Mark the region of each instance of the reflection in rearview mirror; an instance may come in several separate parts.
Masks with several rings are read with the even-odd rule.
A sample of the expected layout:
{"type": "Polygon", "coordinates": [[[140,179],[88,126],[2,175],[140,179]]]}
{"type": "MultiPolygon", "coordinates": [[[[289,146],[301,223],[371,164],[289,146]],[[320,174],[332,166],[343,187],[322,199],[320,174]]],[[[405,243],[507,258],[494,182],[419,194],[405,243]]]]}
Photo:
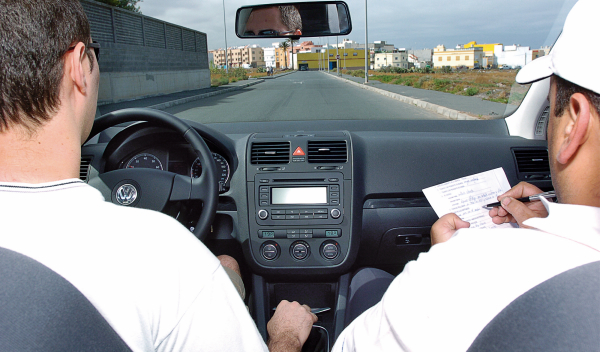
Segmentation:
{"type": "Polygon", "coordinates": [[[310,2],[275,4],[242,7],[236,11],[236,35],[241,38],[275,38],[292,36],[297,37],[332,36],[349,34],[351,30],[351,23],[349,11],[346,3],[342,1],[335,1],[331,2],[310,2]]]}

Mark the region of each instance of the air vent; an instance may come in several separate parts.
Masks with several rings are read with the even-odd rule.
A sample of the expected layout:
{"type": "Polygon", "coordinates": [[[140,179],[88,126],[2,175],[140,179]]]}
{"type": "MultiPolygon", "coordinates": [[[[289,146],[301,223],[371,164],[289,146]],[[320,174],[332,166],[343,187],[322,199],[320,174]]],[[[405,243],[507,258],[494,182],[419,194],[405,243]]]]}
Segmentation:
{"type": "Polygon", "coordinates": [[[80,174],[79,178],[83,181],[87,182],[88,180],[89,169],[91,164],[92,158],[91,156],[82,156],[80,166],[80,174]]]}
{"type": "Polygon", "coordinates": [[[537,136],[541,136],[546,137],[547,124],[548,120],[550,107],[546,105],[546,107],[540,115],[536,124],[535,135],[537,136]]]}
{"type": "Polygon", "coordinates": [[[537,180],[550,179],[550,175],[549,160],[547,148],[515,148],[513,151],[515,158],[519,175],[519,179],[530,180],[537,180]]]}
{"type": "Polygon", "coordinates": [[[343,163],[347,162],[347,146],[346,141],[308,141],[308,162],[313,163],[343,163]]]}
{"type": "Polygon", "coordinates": [[[262,142],[260,143],[253,143],[251,149],[251,164],[284,164],[289,163],[290,147],[290,142],[262,142]]]}

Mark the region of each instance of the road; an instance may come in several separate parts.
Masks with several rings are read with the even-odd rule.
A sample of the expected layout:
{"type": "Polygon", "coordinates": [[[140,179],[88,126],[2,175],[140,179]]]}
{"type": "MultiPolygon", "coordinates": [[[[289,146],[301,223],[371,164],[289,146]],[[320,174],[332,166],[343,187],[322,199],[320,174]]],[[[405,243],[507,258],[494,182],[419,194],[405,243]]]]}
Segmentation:
{"type": "Polygon", "coordinates": [[[317,120],[347,120],[372,118],[381,120],[408,119],[444,119],[441,115],[368,91],[350,85],[320,72],[304,71],[269,80],[242,90],[195,101],[166,109],[166,111],[181,118],[204,123],[256,121],[264,122],[273,121],[317,120]]]}

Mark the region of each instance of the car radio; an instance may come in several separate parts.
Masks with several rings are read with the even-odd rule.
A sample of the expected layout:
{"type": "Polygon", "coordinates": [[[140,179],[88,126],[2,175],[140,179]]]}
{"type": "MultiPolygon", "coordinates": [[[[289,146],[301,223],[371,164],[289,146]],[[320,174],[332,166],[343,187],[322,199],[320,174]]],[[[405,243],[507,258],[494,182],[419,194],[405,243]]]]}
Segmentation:
{"type": "Polygon", "coordinates": [[[258,175],[255,184],[255,198],[256,220],[259,225],[297,225],[320,224],[338,224],[342,222],[343,218],[343,175],[339,173],[326,173],[317,178],[293,178],[287,175],[283,178],[281,174],[269,175],[258,175]]]}

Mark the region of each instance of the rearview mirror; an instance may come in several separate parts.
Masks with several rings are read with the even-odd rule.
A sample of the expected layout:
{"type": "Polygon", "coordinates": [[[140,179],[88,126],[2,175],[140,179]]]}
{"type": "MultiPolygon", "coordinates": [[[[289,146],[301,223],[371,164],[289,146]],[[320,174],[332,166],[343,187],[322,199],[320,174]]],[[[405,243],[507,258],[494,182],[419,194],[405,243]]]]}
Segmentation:
{"type": "Polygon", "coordinates": [[[241,38],[271,38],[294,37],[308,37],[348,35],[352,28],[349,10],[347,4],[342,1],[323,1],[321,2],[307,2],[285,3],[251,6],[245,6],[238,9],[236,15],[236,24],[235,28],[237,36],[241,38]]]}

